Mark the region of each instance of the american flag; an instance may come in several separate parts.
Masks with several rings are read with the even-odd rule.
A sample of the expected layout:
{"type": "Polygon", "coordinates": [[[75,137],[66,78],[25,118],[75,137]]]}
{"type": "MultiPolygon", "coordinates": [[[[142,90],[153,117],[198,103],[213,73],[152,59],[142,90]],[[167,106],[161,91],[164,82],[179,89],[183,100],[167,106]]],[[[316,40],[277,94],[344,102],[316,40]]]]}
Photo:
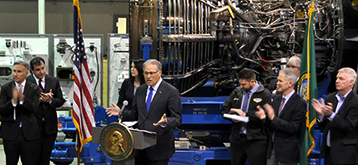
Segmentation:
{"type": "Polygon", "coordinates": [[[73,108],[73,121],[78,131],[76,140],[77,143],[76,148],[80,153],[82,149],[82,145],[92,140],[92,129],[95,125],[95,121],[94,116],[92,98],[92,91],[89,71],[83,38],[82,26],[82,22],[80,13],[79,2],[78,0],[73,0],[74,10],[74,42],[76,46],[75,51],[75,64],[73,68],[74,76],[74,90],[73,101],[74,99],[73,108]]]}

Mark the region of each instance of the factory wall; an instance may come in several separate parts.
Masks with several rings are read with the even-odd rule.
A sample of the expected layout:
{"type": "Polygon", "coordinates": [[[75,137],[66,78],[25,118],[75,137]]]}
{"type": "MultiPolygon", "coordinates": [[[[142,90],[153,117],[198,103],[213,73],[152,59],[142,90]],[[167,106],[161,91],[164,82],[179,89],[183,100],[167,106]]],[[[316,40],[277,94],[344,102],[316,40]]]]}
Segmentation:
{"type": "MultiPolygon", "coordinates": [[[[32,1],[28,2],[22,1],[0,1],[0,33],[15,33],[38,34],[38,1],[32,1]]],[[[83,24],[84,34],[103,34],[104,36],[105,46],[107,46],[107,33],[114,33],[113,26],[113,15],[129,15],[129,3],[113,3],[113,4],[106,2],[80,2],[80,6],[83,24]]],[[[45,34],[73,34],[73,9],[72,2],[67,2],[45,1],[45,34]]]]}

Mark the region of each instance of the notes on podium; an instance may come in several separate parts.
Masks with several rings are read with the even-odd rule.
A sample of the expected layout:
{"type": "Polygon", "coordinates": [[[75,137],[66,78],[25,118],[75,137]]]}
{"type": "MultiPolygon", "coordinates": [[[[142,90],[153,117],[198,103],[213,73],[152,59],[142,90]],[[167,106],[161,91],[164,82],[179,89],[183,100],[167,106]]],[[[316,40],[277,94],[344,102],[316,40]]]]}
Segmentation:
{"type": "Polygon", "coordinates": [[[233,114],[224,114],[223,116],[224,118],[228,118],[234,120],[240,121],[246,123],[249,121],[249,118],[245,116],[241,116],[233,114]]]}
{"type": "Polygon", "coordinates": [[[131,127],[135,125],[137,122],[138,121],[125,121],[127,122],[122,122],[122,124],[123,124],[127,127],[131,127]]]}
{"type": "Polygon", "coordinates": [[[142,130],[138,129],[129,128],[130,131],[141,132],[149,134],[156,134],[156,132],[146,130],[142,130]]]}

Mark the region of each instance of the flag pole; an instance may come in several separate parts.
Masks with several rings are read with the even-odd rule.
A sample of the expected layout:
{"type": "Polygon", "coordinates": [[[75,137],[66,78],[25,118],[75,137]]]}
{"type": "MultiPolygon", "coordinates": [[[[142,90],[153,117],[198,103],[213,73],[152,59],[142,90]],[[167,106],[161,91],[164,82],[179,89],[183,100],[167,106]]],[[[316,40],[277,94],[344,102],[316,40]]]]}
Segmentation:
{"type": "Polygon", "coordinates": [[[95,127],[95,123],[92,98],[92,90],[89,70],[87,58],[85,51],[84,41],[83,36],[81,14],[79,6],[79,0],[73,0],[74,14],[74,44],[76,45],[74,53],[75,53],[75,57],[73,69],[74,88],[73,89],[74,93],[73,98],[73,121],[76,128],[77,137],[76,141],[77,141],[76,145],[78,161],[78,165],[79,165],[81,161],[80,156],[81,151],[84,144],[92,140],[92,127],[95,127]]]}
{"type": "Polygon", "coordinates": [[[78,130],[76,131],[77,135],[77,139],[80,143],[77,143],[77,149],[78,147],[77,154],[77,165],[80,165],[81,160],[80,157],[81,149],[80,148],[82,144],[81,144],[80,140],[81,141],[79,134],[79,131],[78,130]]]}

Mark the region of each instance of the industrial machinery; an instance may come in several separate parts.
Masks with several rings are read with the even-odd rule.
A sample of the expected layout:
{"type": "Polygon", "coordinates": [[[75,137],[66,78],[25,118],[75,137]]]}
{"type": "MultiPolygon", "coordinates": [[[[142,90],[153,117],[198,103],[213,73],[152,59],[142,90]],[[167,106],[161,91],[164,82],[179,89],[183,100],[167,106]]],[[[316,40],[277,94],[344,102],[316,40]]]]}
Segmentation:
{"type": "MultiPolygon", "coordinates": [[[[53,75],[59,79],[63,94],[66,101],[62,108],[67,109],[72,108],[73,82],[72,76],[73,64],[73,59],[74,55],[73,50],[74,45],[73,40],[73,35],[69,34],[0,34],[0,85],[9,82],[12,78],[12,70],[14,61],[22,60],[28,63],[35,57],[41,57],[44,59],[48,74],[53,75]]],[[[94,105],[102,105],[102,88],[103,71],[102,67],[103,43],[103,35],[84,35],[86,48],[86,52],[88,59],[88,64],[90,69],[91,81],[93,92],[93,101],[94,105]]]]}
{"type": "Polygon", "coordinates": [[[0,34],[0,86],[12,80],[12,71],[13,65],[15,61],[22,60],[28,63],[35,57],[41,57],[45,60],[45,64],[48,69],[49,63],[49,35],[27,34],[23,35],[19,34],[0,34]]]}
{"type": "MultiPolygon", "coordinates": [[[[58,78],[62,89],[63,95],[66,101],[62,108],[72,108],[73,100],[73,85],[74,80],[72,76],[74,63],[73,64],[74,52],[74,47],[73,35],[69,34],[55,34],[50,37],[53,43],[52,50],[54,55],[53,60],[53,64],[54,76],[58,78]]],[[[94,106],[98,105],[102,105],[103,72],[103,64],[102,60],[103,52],[103,35],[96,35],[84,35],[84,43],[86,47],[85,52],[88,58],[88,63],[91,81],[93,96],[93,102],[94,106]]]]}
{"type": "Polygon", "coordinates": [[[107,38],[108,40],[107,44],[108,44],[107,54],[108,60],[108,86],[107,90],[108,96],[108,104],[103,106],[111,106],[111,102],[117,104],[119,95],[118,94],[120,88],[121,88],[122,84],[125,79],[129,78],[130,63],[129,54],[129,38],[128,34],[120,34],[110,33],[107,38]]]}
{"type": "Polygon", "coordinates": [[[301,56],[305,31],[308,17],[307,12],[312,2],[316,7],[314,20],[315,24],[314,29],[316,50],[317,72],[318,76],[324,77],[327,71],[332,72],[340,68],[343,45],[343,19],[342,2],[338,0],[318,0],[314,1],[298,0],[226,0],[221,1],[215,0],[211,1],[193,0],[156,0],[150,1],[146,0],[140,1],[131,1],[130,10],[131,14],[130,49],[131,56],[142,55],[140,47],[142,43],[147,43],[149,37],[152,41],[153,48],[150,52],[150,58],[162,60],[164,79],[178,88],[183,96],[192,90],[203,85],[208,81],[214,81],[218,87],[233,86],[238,83],[236,72],[245,67],[252,68],[257,71],[261,82],[267,86],[271,80],[277,76],[278,71],[290,56],[301,56]]]}

